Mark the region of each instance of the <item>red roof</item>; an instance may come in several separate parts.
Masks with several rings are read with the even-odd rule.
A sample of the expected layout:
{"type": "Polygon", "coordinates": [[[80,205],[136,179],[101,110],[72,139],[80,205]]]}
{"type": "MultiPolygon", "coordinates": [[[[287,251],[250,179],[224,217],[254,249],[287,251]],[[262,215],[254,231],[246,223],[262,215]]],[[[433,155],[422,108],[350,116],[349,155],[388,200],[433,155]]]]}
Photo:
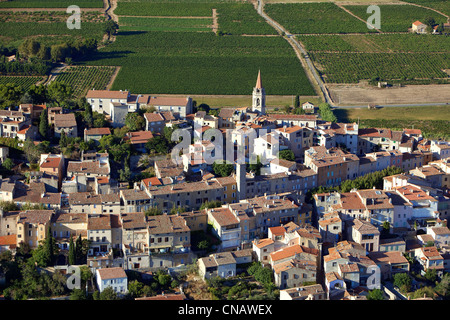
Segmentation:
{"type": "Polygon", "coordinates": [[[16,245],[16,235],[14,234],[12,235],[0,236],[0,246],[12,245],[16,245]]]}
{"type": "Polygon", "coordinates": [[[58,168],[61,161],[61,158],[59,157],[47,157],[44,161],[40,166],[42,168],[58,168]]]}
{"type": "Polygon", "coordinates": [[[144,179],[143,180],[144,183],[148,188],[150,183],[151,187],[152,186],[162,185],[161,181],[156,177],[153,177],[144,179]]]}
{"type": "Polygon", "coordinates": [[[111,132],[110,128],[106,127],[102,127],[104,128],[96,128],[86,129],[86,134],[89,135],[110,135],[111,133],[111,132]]]}

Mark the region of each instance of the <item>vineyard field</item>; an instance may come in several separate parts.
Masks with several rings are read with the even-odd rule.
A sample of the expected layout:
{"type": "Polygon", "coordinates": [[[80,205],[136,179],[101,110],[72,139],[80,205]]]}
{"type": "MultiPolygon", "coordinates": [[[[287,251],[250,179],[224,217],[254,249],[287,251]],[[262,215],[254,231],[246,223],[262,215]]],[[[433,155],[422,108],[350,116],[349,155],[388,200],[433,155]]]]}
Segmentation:
{"type": "Polygon", "coordinates": [[[212,9],[217,5],[214,3],[204,3],[172,2],[125,2],[119,1],[117,8],[114,13],[120,16],[169,16],[180,17],[184,16],[207,17],[212,15],[212,9]]]}
{"type": "Polygon", "coordinates": [[[81,97],[85,95],[88,90],[92,89],[101,90],[105,90],[113,75],[116,69],[115,67],[99,66],[77,66],[73,67],[70,67],[56,77],[55,81],[60,82],[70,85],[73,89],[75,97],[81,97]]]}
{"type": "Polygon", "coordinates": [[[295,94],[316,95],[305,74],[301,64],[288,42],[280,37],[263,37],[217,36],[212,33],[182,32],[127,32],[121,31],[113,44],[101,50],[88,61],[84,61],[86,65],[110,65],[122,67],[113,85],[113,90],[126,89],[138,93],[175,94],[250,94],[259,68],[265,76],[264,83],[267,94],[274,95],[295,94]]]}
{"type": "Polygon", "coordinates": [[[339,53],[311,52],[310,55],[316,66],[322,74],[326,82],[335,83],[357,83],[359,80],[380,78],[381,80],[402,79],[417,79],[448,78],[448,75],[441,70],[450,68],[450,53],[419,55],[415,53],[339,53]]]}
{"type": "Polygon", "coordinates": [[[212,18],[194,18],[190,19],[178,18],[161,18],[139,17],[120,17],[119,19],[120,29],[126,31],[126,30],[141,31],[193,31],[212,32],[212,18]]]}
{"type": "Polygon", "coordinates": [[[404,2],[416,4],[424,6],[430,8],[435,9],[449,16],[450,16],[450,3],[446,0],[403,0],[404,2]]]}
{"type": "Polygon", "coordinates": [[[256,11],[252,4],[248,3],[234,3],[232,4],[220,4],[217,6],[218,16],[219,31],[228,34],[240,35],[244,34],[251,35],[276,35],[277,33],[275,29],[268,24],[266,22],[256,11]]]}
{"type": "MultiPolygon", "coordinates": [[[[380,31],[385,32],[408,32],[408,28],[411,28],[413,22],[419,20],[423,22],[429,17],[433,17],[437,23],[442,23],[446,22],[446,17],[440,14],[428,9],[410,5],[379,5],[381,17],[381,24],[380,31]]],[[[359,5],[345,5],[346,8],[358,16],[363,19],[367,19],[368,15],[366,11],[368,7],[359,5]]]]}
{"type": "Polygon", "coordinates": [[[103,8],[104,5],[102,0],[77,0],[76,2],[67,0],[13,0],[11,1],[0,2],[0,8],[66,8],[71,5],[76,5],[82,8],[103,8]]]}
{"type": "Polygon", "coordinates": [[[265,5],[264,11],[277,22],[284,26],[290,33],[297,34],[317,34],[340,33],[362,33],[373,32],[373,30],[368,29],[366,24],[346,12],[333,3],[270,3],[265,5]]]}
{"type": "Polygon", "coordinates": [[[432,35],[428,34],[423,35],[419,35],[411,33],[403,34],[380,34],[355,35],[318,35],[296,36],[304,44],[306,49],[310,51],[314,51],[327,52],[331,51],[336,52],[418,52],[422,53],[437,52],[445,53],[450,51],[450,37],[432,35]]]}
{"type": "Polygon", "coordinates": [[[0,44],[7,45],[12,41],[21,41],[27,38],[32,37],[41,42],[46,43],[55,43],[62,39],[73,38],[81,39],[88,38],[94,38],[100,41],[103,36],[103,23],[98,23],[84,22],[81,29],[68,29],[65,22],[42,23],[26,22],[23,23],[19,22],[15,23],[3,22],[0,26],[1,31],[0,36],[0,44]]]}
{"type": "Polygon", "coordinates": [[[4,85],[10,83],[15,84],[13,85],[19,86],[24,90],[26,90],[33,85],[42,80],[43,80],[43,77],[39,77],[29,76],[31,77],[25,76],[0,76],[0,85],[4,85]]]}

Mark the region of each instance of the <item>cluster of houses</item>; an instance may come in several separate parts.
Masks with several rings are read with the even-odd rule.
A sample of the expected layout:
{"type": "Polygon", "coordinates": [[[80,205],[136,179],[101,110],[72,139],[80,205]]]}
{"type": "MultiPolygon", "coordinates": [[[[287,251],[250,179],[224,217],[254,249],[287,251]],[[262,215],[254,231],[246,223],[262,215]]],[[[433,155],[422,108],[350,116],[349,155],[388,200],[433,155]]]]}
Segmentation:
{"type": "MultiPolygon", "coordinates": [[[[108,153],[84,152],[77,161],[67,159],[61,154],[41,154],[38,171],[32,172],[27,180],[13,177],[0,179],[0,201],[14,202],[20,208],[30,205],[40,205],[40,210],[0,211],[0,250],[14,250],[24,242],[34,249],[51,231],[63,254],[67,254],[71,238],[79,237],[90,240],[87,263],[96,276],[99,290],[111,285],[119,293],[127,292],[126,270],[154,270],[171,268],[192,263],[196,259],[201,278],[235,276],[251,262],[258,261],[273,271],[275,283],[280,289],[280,299],[364,299],[372,269],[379,270],[382,279],[389,279],[397,272],[410,272],[406,254],[420,263],[423,272],[433,267],[441,275],[448,270],[450,232],[446,225],[450,211],[450,143],[423,139],[420,130],[406,129],[399,131],[380,128],[361,129],[357,123],[330,123],[322,120],[311,103],[303,103],[306,115],[266,114],[265,93],[259,73],[250,108],[222,108],[217,116],[201,111],[194,113],[193,99],[131,94],[127,91],[89,91],[86,98],[94,111],[105,114],[114,128],[123,126],[127,113],[151,106],[155,111],[144,113],[145,130],[128,133],[128,141],[144,152],[146,142],[169,125],[185,129],[195,138],[178,163],[168,159],[154,160],[155,177],[144,179],[129,189],[112,178],[108,153]],[[216,129],[232,142],[232,151],[241,152],[246,161],[256,155],[261,161],[261,173],[249,171],[245,163],[234,161],[234,172],[225,177],[215,175],[210,163],[196,160],[195,155],[215,149],[212,143],[201,138],[210,129],[216,129]],[[401,168],[404,173],[384,178],[384,189],[352,190],[346,193],[331,192],[315,194],[313,204],[307,203],[306,192],[320,186],[339,186],[342,182],[393,166],[401,168]],[[201,257],[192,247],[191,232],[210,232],[220,240],[215,253],[201,257]],[[280,159],[281,150],[292,150],[295,160],[280,159]],[[220,203],[218,207],[204,209],[203,203],[220,203]],[[156,209],[162,214],[148,215],[149,209],[156,209]]],[[[2,111],[1,136],[14,137],[20,135],[45,106],[21,105],[20,111],[2,111]]],[[[49,108],[49,122],[54,124],[55,135],[62,130],[70,136],[79,136],[74,115],[49,108]]],[[[84,140],[97,140],[111,133],[111,128],[84,129],[84,140]]],[[[34,140],[34,133],[29,132],[27,137],[34,140]]]]}

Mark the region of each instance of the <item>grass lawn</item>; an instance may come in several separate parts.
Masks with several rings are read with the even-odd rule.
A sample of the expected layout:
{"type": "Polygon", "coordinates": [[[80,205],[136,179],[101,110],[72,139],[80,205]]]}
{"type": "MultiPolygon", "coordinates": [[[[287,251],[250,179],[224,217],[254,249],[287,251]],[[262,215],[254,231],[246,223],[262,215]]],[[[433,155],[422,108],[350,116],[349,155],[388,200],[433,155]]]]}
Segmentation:
{"type": "Polygon", "coordinates": [[[376,109],[360,108],[347,108],[345,109],[341,108],[333,110],[340,120],[351,119],[376,119],[395,120],[399,119],[406,120],[437,120],[450,119],[450,105],[445,105],[441,106],[430,106],[422,107],[424,106],[410,107],[388,107],[376,109]]]}

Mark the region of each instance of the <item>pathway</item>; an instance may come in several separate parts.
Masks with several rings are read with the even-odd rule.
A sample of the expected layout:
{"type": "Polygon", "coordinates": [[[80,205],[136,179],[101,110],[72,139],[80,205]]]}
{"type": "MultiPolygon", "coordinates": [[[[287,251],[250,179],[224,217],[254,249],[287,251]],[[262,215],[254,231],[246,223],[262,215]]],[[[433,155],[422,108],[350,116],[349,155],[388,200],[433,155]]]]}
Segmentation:
{"type": "Polygon", "coordinates": [[[262,0],[257,0],[257,12],[271,25],[281,34],[286,35],[286,39],[293,47],[303,65],[306,65],[307,69],[313,77],[322,94],[323,100],[333,106],[334,104],[325,85],[313,64],[309,56],[306,51],[303,47],[286,29],[264,13],[263,6],[264,5],[262,0]]]}

